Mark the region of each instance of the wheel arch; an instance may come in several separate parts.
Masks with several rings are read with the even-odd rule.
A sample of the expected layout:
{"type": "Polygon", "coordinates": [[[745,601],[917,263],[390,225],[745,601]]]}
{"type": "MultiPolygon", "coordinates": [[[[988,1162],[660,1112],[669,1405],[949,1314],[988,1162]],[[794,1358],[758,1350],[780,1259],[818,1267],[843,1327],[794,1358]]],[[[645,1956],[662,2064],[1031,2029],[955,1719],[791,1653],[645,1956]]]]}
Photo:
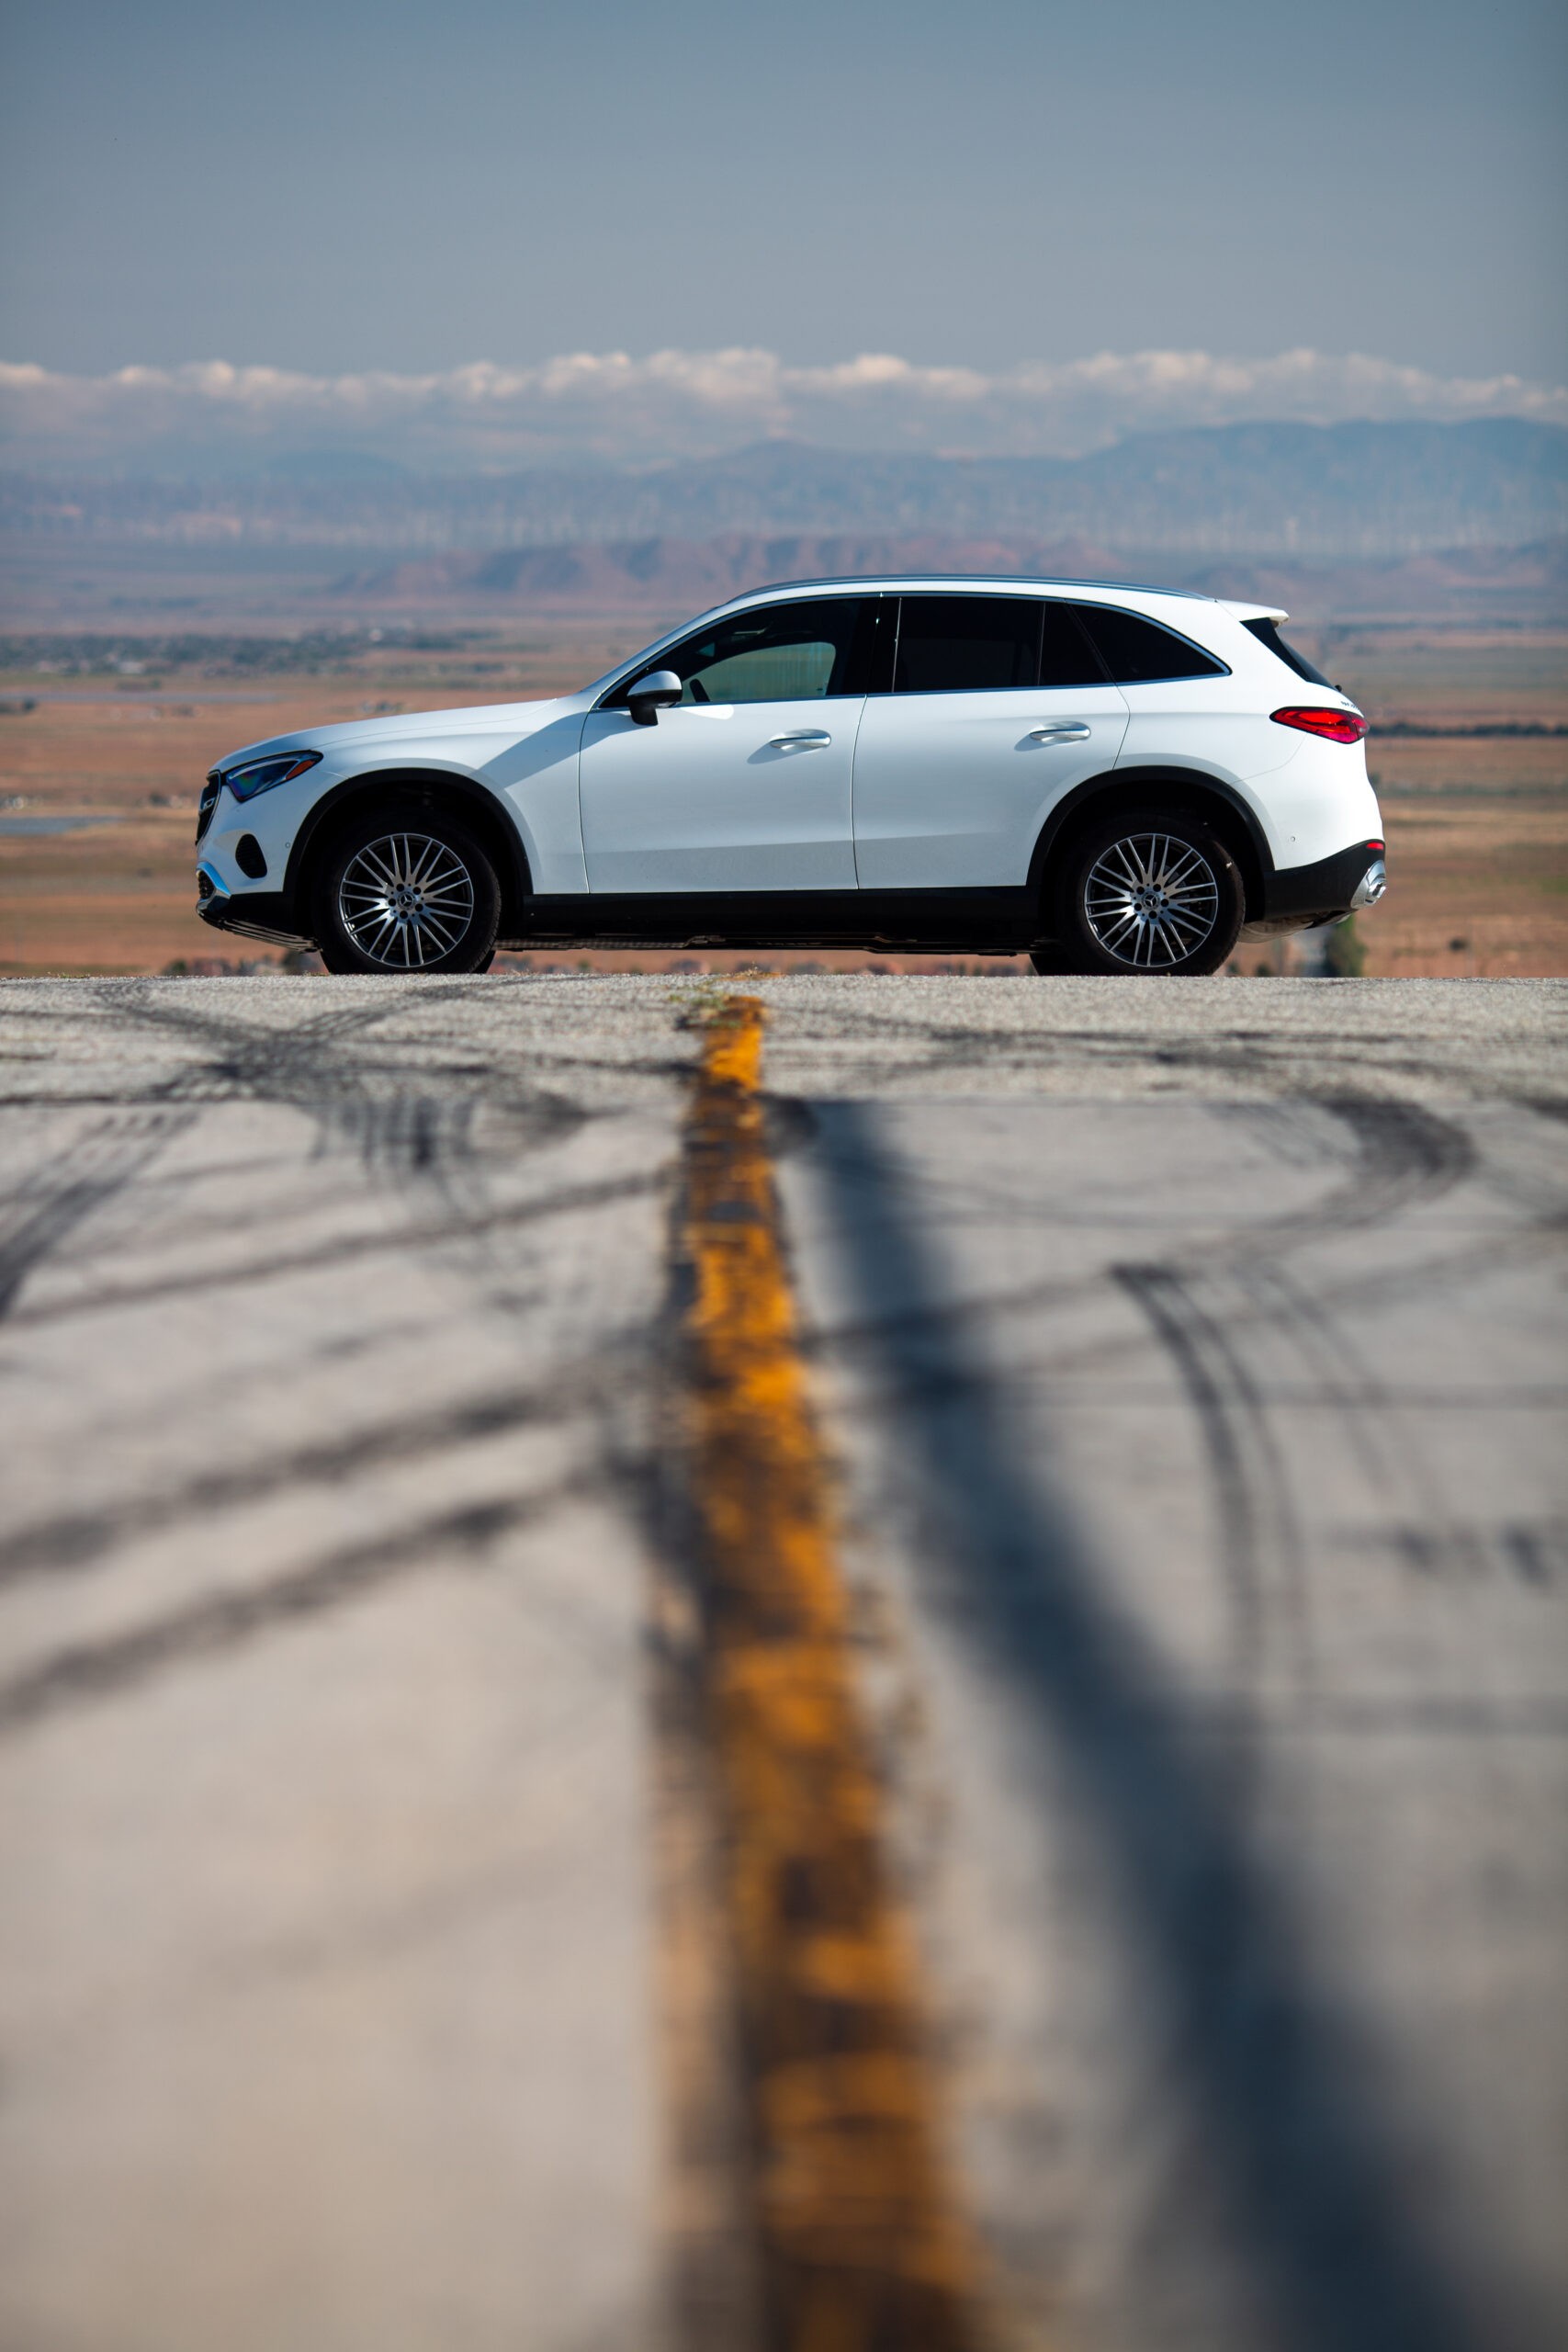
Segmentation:
{"type": "Polygon", "coordinates": [[[312,807],[296,835],[288,861],[283,894],[308,933],[310,929],[310,883],[311,869],[338,830],[379,798],[446,810],[462,817],[491,856],[502,892],[501,937],[521,936],[526,902],[532,887],[525,849],[514,825],[492,793],[468,777],[446,771],[414,767],[374,770],[339,782],[312,807]]]}
{"type": "Polygon", "coordinates": [[[1078,785],[1050,811],[1036,842],[1027,881],[1032,902],[1045,913],[1047,887],[1053,864],[1083,829],[1122,808],[1147,808],[1152,801],[1206,817],[1235,861],[1243,882],[1247,921],[1258,920],[1265,906],[1267,879],[1273,873],[1273,860],[1257,815],[1235,788],[1208,772],[1150,766],[1110,771],[1078,785]]]}

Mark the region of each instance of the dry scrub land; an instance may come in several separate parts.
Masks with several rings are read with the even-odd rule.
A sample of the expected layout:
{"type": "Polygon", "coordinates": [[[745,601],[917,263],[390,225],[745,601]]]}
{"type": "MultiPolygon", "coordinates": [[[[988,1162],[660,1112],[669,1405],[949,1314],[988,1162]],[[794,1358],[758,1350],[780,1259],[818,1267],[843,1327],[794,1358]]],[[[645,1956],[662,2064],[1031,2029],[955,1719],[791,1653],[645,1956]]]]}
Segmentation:
{"type": "MultiPolygon", "coordinates": [[[[218,938],[195,918],[191,835],[196,795],[208,766],[236,746],[282,731],[383,709],[415,709],[559,692],[594,675],[636,640],[589,628],[524,640],[467,632],[415,646],[349,639],[321,644],[213,639],[158,666],[160,647],[138,643],[16,647],[0,681],[0,973],[158,971],[174,961],[247,956],[244,944],[218,938]],[[39,821],[70,820],[65,831],[33,831],[39,821]]],[[[1376,736],[1368,749],[1384,806],[1393,882],[1388,900],[1359,926],[1371,975],[1568,976],[1568,734],[1475,734],[1476,728],[1568,729],[1568,637],[1549,633],[1359,628],[1300,633],[1332,675],[1356,695],[1375,724],[1435,731],[1376,736]]],[[[829,956],[822,961],[860,967],[863,957],[829,956]]]]}

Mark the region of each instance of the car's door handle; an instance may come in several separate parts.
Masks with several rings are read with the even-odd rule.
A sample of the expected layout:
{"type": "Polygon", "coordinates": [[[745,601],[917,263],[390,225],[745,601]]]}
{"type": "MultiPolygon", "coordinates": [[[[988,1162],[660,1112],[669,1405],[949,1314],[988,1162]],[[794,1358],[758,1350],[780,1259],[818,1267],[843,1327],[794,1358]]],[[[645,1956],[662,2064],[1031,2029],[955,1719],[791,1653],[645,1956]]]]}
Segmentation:
{"type": "Polygon", "coordinates": [[[1091,729],[1086,722],[1063,720],[1050,723],[1030,731],[1027,741],[1040,743],[1077,741],[1090,739],[1091,729]]]}
{"type": "Polygon", "coordinates": [[[830,746],[832,739],[829,733],[822,730],[804,730],[770,739],[770,747],[784,750],[826,748],[830,746]]]}

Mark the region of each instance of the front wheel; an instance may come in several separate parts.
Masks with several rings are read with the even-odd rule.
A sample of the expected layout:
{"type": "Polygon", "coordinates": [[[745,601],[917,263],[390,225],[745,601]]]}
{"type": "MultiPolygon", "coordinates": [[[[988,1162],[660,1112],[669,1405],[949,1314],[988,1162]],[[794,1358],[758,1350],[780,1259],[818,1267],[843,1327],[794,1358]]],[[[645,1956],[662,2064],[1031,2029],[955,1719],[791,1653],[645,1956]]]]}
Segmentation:
{"type": "Polygon", "coordinates": [[[1057,889],[1056,934],[1067,967],[1080,972],[1195,976],[1211,974],[1224,966],[1235,947],[1246,912],[1242,878],[1229,852],[1200,818],[1146,809],[1103,820],[1078,837],[1065,859],[1057,889]]]}
{"type": "Polygon", "coordinates": [[[316,931],[320,952],[329,972],[464,975],[484,971],[492,960],[501,911],[501,887],[484,848],[460,822],[435,809],[391,808],[361,818],[336,838],[323,860],[316,880],[316,931]]]}

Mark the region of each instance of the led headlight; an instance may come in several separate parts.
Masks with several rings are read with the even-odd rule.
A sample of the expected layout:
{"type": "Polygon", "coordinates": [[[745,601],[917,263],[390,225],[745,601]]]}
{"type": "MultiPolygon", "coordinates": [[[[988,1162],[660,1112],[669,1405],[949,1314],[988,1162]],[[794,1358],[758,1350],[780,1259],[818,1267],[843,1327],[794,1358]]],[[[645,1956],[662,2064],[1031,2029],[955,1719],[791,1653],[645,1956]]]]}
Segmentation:
{"type": "Polygon", "coordinates": [[[319,752],[306,751],[271,756],[246,763],[224,772],[222,780],[237,800],[245,802],[296,777],[319,763],[322,756],[319,752]]]}

